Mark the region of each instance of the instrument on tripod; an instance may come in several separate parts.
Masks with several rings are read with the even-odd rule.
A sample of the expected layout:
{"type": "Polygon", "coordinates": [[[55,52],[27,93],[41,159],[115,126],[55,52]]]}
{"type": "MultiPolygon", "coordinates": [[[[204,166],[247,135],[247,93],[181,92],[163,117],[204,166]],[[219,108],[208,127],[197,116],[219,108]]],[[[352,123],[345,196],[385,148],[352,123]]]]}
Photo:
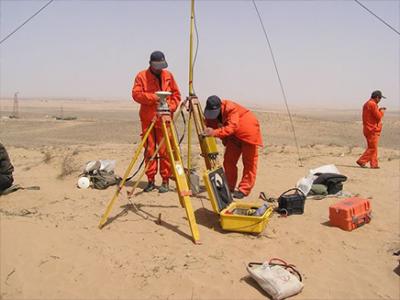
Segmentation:
{"type": "Polygon", "coordinates": [[[171,92],[165,91],[158,91],[155,93],[159,98],[159,102],[157,110],[157,112],[161,114],[165,113],[166,114],[170,114],[170,110],[168,104],[166,100],[167,97],[171,95],[171,92]]]}

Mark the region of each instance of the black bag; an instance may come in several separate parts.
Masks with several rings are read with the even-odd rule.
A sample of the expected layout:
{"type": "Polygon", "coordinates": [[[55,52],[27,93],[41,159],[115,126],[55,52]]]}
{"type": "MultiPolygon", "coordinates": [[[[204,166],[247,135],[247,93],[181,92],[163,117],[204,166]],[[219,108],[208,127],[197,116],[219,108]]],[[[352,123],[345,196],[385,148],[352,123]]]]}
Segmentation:
{"type": "Polygon", "coordinates": [[[93,183],[93,188],[98,189],[105,189],[110,186],[117,184],[120,182],[121,178],[114,174],[114,172],[109,172],[101,170],[100,170],[95,173],[89,174],[90,181],[93,183]]]}
{"type": "Polygon", "coordinates": [[[347,179],[347,177],[343,175],[332,173],[316,173],[315,175],[319,176],[313,181],[313,184],[322,184],[326,186],[327,186],[328,195],[329,194],[335,194],[343,190],[343,184],[347,179]]]}
{"type": "Polygon", "coordinates": [[[303,214],[304,212],[304,206],[306,197],[302,191],[300,189],[296,188],[292,188],[282,194],[281,195],[278,199],[278,205],[279,203],[278,211],[280,214],[284,214],[288,216],[294,214],[303,214]],[[287,193],[294,191],[294,193],[290,194],[287,193]]]}

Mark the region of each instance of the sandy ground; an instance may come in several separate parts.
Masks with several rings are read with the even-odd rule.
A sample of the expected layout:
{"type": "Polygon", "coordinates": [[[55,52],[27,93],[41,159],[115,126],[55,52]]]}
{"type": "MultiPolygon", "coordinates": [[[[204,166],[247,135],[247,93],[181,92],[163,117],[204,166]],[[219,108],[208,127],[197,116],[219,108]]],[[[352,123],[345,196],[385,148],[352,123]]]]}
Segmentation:
{"type": "MultiPolygon", "coordinates": [[[[77,178],[86,161],[101,159],[117,159],[116,172],[122,176],[137,145],[139,127],[136,106],[128,102],[60,101],[33,101],[20,101],[20,119],[5,119],[12,109],[12,102],[3,102],[0,129],[1,142],[6,145],[15,167],[15,182],[24,186],[40,185],[40,191],[22,190],[0,197],[0,299],[267,299],[266,295],[248,276],[244,265],[251,261],[264,261],[276,256],[296,265],[304,278],[305,290],[292,299],[400,299],[399,276],[396,272],[397,258],[391,254],[400,249],[399,232],[399,196],[400,122],[398,114],[389,114],[385,119],[380,151],[381,170],[360,169],[354,163],[365,147],[358,112],[294,112],[294,119],[303,166],[299,165],[288,119],[285,113],[256,112],[262,124],[265,146],[261,151],[257,184],[248,200],[256,200],[261,190],[274,198],[291,187],[312,168],[327,164],[335,164],[341,172],[349,178],[343,190],[370,199],[373,211],[373,218],[371,223],[351,232],[328,226],[328,207],[340,199],[306,200],[305,214],[283,218],[273,215],[265,231],[259,235],[226,232],[222,230],[205,192],[191,198],[200,232],[202,245],[193,244],[184,210],[180,206],[176,193],[172,192],[160,196],[156,190],[148,194],[140,193],[133,199],[139,210],[133,210],[123,192],[112,210],[112,222],[101,231],[96,227],[115,191],[113,187],[106,190],[81,190],[76,187],[77,178]],[[59,114],[62,105],[64,116],[77,116],[76,121],[56,121],[51,117],[59,114]],[[156,221],[160,212],[162,216],[161,226],[156,221]]],[[[200,175],[205,167],[195,144],[193,161],[200,175]]],[[[182,121],[178,121],[178,130],[182,133],[182,121]]],[[[185,141],[181,148],[186,149],[185,141]]]]}

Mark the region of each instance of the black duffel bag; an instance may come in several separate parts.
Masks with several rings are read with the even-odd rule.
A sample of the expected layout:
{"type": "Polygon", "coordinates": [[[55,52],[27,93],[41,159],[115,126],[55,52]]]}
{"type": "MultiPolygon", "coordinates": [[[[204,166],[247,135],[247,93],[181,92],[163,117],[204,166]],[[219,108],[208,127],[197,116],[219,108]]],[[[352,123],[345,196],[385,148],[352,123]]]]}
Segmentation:
{"type": "Polygon", "coordinates": [[[343,190],[343,184],[347,179],[347,177],[343,175],[339,174],[331,173],[317,173],[314,175],[318,176],[313,182],[313,184],[322,184],[326,186],[327,186],[327,188],[328,194],[335,194],[343,190]]]}

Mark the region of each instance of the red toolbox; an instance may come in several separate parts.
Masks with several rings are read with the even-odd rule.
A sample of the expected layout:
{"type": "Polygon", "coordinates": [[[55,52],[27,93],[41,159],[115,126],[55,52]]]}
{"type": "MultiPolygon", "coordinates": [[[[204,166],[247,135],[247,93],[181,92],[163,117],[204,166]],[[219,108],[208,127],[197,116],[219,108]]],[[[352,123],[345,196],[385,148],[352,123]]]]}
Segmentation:
{"type": "Polygon", "coordinates": [[[347,198],[329,207],[329,213],[330,225],[338,227],[344,230],[350,231],[358,227],[370,222],[371,218],[371,208],[369,200],[355,197],[347,198]]]}

